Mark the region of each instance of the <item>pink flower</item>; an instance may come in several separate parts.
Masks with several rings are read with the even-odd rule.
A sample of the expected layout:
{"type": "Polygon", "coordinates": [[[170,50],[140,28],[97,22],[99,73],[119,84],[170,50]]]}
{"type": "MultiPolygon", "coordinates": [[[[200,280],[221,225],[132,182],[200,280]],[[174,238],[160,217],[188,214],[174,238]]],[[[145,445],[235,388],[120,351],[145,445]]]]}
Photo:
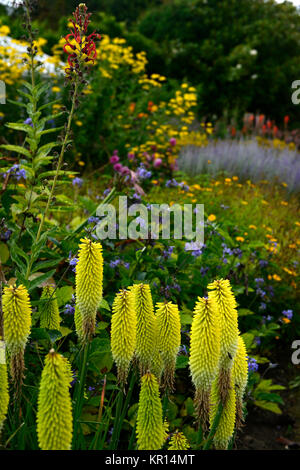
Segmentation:
{"type": "Polygon", "coordinates": [[[130,174],[130,171],[128,167],[124,166],[123,168],[122,166],[121,173],[122,175],[126,175],[130,174]]]}
{"type": "Polygon", "coordinates": [[[175,146],[176,144],[176,137],[175,139],[174,137],[169,140],[171,146],[175,146]]]}
{"type": "Polygon", "coordinates": [[[135,157],[134,153],[128,153],[127,158],[128,156],[128,160],[134,160],[135,157]]]}
{"type": "Polygon", "coordinates": [[[162,163],[162,159],[158,158],[156,159],[155,159],[153,164],[154,168],[158,168],[160,167],[162,163]]]}
{"type": "Polygon", "coordinates": [[[119,161],[119,157],[116,155],[114,155],[110,157],[110,162],[111,164],[115,164],[119,161]]]}
{"type": "Polygon", "coordinates": [[[116,172],[121,173],[123,167],[120,163],[116,163],[113,167],[116,172]]]}

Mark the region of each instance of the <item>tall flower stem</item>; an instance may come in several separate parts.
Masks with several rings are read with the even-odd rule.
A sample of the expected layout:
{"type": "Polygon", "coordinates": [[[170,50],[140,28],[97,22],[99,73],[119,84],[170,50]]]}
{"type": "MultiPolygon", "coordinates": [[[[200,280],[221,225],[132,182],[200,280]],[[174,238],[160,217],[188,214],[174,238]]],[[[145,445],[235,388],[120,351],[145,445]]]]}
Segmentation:
{"type": "MultiPolygon", "coordinates": [[[[68,120],[67,127],[65,135],[61,149],[57,165],[56,171],[46,205],[46,207],[41,219],[35,241],[35,244],[37,244],[40,238],[44,224],[46,218],[48,213],[51,202],[53,198],[54,193],[60,170],[63,162],[63,158],[68,141],[70,135],[72,119],[73,119],[78,92],[79,81],[76,77],[74,93],[72,99],[72,104],[71,109],[68,120]]],[[[27,281],[30,275],[33,262],[32,256],[27,266],[26,277],[27,281]]]]}
{"type": "Polygon", "coordinates": [[[79,380],[75,389],[74,398],[74,411],[73,415],[74,419],[73,440],[73,449],[75,449],[80,417],[82,410],[84,398],[84,388],[85,380],[87,372],[87,368],[89,352],[90,343],[86,344],[81,352],[80,359],[79,380]]]}
{"type": "Polygon", "coordinates": [[[51,190],[47,202],[46,207],[41,220],[40,223],[35,242],[37,243],[39,241],[44,222],[49,210],[49,207],[51,203],[53,196],[56,184],[62,164],[65,151],[68,141],[71,129],[71,125],[74,114],[76,101],[77,100],[79,81],[76,77],[74,92],[72,99],[72,104],[71,109],[68,120],[67,127],[64,139],[58,161],[55,175],[53,180],[51,190]]]}
{"type": "Polygon", "coordinates": [[[120,390],[119,394],[115,420],[114,424],[114,428],[111,441],[110,450],[114,450],[117,448],[122,427],[124,419],[125,419],[128,408],[133,391],[136,380],[136,374],[133,370],[129,386],[126,396],[126,399],[121,412],[118,408],[119,404],[119,399],[121,404],[123,404],[123,399],[124,391],[120,390]],[[120,396],[122,395],[122,401],[120,396]]]}

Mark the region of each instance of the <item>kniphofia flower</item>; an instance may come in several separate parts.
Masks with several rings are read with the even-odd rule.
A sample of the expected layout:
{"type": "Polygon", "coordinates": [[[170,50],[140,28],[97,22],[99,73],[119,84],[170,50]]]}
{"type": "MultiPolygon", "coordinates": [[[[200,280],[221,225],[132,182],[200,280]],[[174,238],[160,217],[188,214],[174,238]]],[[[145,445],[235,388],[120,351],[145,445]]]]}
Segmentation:
{"type": "Polygon", "coordinates": [[[71,398],[69,390],[72,379],[71,367],[67,359],[52,349],[46,357],[45,364],[42,374],[39,390],[37,416],[37,430],[39,446],[43,450],[69,450],[71,447],[73,427],[72,408],[71,398]]]}
{"type": "Polygon", "coordinates": [[[24,352],[30,331],[31,325],[31,315],[32,309],[28,292],[25,286],[21,285],[19,287],[13,286],[5,287],[2,300],[3,304],[3,316],[4,338],[8,352],[10,356],[10,372],[19,392],[23,381],[25,365],[24,364],[24,352]]]}
{"type": "Polygon", "coordinates": [[[220,358],[221,332],[221,323],[220,316],[215,299],[211,298],[200,298],[199,296],[195,306],[193,320],[191,330],[190,357],[189,364],[192,380],[196,390],[194,401],[197,417],[205,430],[208,419],[209,407],[209,397],[212,383],[218,373],[219,362],[220,358]]]}
{"type": "Polygon", "coordinates": [[[160,401],[158,382],[156,378],[152,373],[146,373],[141,380],[141,389],[139,399],[136,431],[137,437],[138,450],[159,450],[163,445],[165,438],[165,432],[163,423],[161,399],[160,401]]]}
{"type": "Polygon", "coordinates": [[[136,343],[136,316],[133,293],[126,290],[121,290],[115,297],[112,308],[113,312],[111,323],[111,344],[112,354],[118,369],[118,378],[119,382],[126,382],[129,366],[134,354],[136,343]]]}

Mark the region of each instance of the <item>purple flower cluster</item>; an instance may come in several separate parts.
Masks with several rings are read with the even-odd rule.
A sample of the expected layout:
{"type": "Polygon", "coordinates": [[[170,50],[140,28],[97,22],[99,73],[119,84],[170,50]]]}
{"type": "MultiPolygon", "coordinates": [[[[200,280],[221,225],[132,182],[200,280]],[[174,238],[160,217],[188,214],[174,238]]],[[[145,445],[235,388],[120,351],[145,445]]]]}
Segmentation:
{"type": "Polygon", "coordinates": [[[75,311],[75,307],[74,306],[70,304],[66,304],[64,310],[64,312],[65,314],[74,315],[75,311]]]}
{"type": "Polygon", "coordinates": [[[248,358],[248,367],[249,371],[250,371],[254,372],[258,370],[258,364],[256,359],[254,358],[248,358]]]}
{"type": "Polygon", "coordinates": [[[293,316],[293,310],[289,309],[290,310],[284,310],[283,309],[282,314],[285,316],[289,319],[291,320],[293,316]]]}
{"type": "Polygon", "coordinates": [[[137,168],[136,173],[139,179],[142,180],[143,180],[151,178],[152,174],[152,172],[147,170],[144,165],[145,164],[140,164],[140,167],[137,168]]]}
{"type": "Polygon", "coordinates": [[[69,255],[69,265],[73,267],[72,271],[75,273],[76,273],[76,266],[78,262],[78,258],[74,257],[73,259],[72,256],[72,252],[70,252],[69,255]]]}
{"type": "Polygon", "coordinates": [[[129,262],[125,262],[118,258],[117,259],[113,261],[113,260],[110,262],[109,266],[114,269],[119,265],[123,265],[126,269],[129,269],[130,268],[130,264],[129,262]]]}
{"type": "Polygon", "coordinates": [[[75,188],[75,186],[82,187],[83,183],[83,179],[78,177],[76,177],[72,180],[72,184],[75,188]]]}
{"type": "Polygon", "coordinates": [[[169,188],[172,187],[179,187],[183,190],[185,191],[189,191],[189,186],[188,186],[183,182],[178,183],[174,178],[166,181],[165,187],[169,188]]]}
{"type": "Polygon", "coordinates": [[[19,164],[14,164],[13,166],[4,173],[2,174],[4,179],[5,177],[6,179],[7,175],[13,176],[18,182],[21,178],[26,179],[26,173],[25,169],[21,169],[19,164]]]}
{"type": "Polygon", "coordinates": [[[174,250],[174,246],[169,246],[168,249],[163,251],[163,257],[166,259],[170,258],[174,250]]]}

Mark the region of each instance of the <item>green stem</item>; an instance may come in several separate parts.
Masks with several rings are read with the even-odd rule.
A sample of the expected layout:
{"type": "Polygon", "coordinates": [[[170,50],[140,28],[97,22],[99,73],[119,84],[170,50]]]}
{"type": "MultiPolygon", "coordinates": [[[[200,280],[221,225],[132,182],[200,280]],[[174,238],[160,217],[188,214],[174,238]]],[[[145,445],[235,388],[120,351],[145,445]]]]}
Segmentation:
{"type": "Polygon", "coordinates": [[[167,410],[168,406],[168,403],[169,399],[168,395],[168,391],[166,391],[163,398],[162,410],[163,418],[163,422],[164,422],[167,414],[168,408],[167,410]]]}
{"type": "Polygon", "coordinates": [[[136,380],[136,375],[134,370],[132,373],[130,382],[128,390],[126,395],[126,399],[117,425],[114,426],[114,431],[116,428],[116,433],[112,435],[112,445],[116,446],[117,447],[118,445],[120,434],[122,428],[123,422],[125,418],[131,398],[136,380]]]}
{"type": "Polygon", "coordinates": [[[133,450],[134,444],[133,446],[134,442],[136,433],[136,422],[135,424],[132,431],[128,446],[128,450],[133,450]]]}
{"type": "Polygon", "coordinates": [[[64,139],[59,157],[55,175],[52,184],[51,190],[47,201],[46,208],[42,216],[35,242],[36,244],[39,240],[44,223],[46,217],[49,210],[49,207],[52,200],[55,188],[59,173],[62,163],[65,150],[69,137],[71,129],[71,125],[75,109],[75,104],[77,99],[78,89],[79,83],[77,78],[75,82],[75,86],[74,93],[72,99],[72,104],[71,109],[68,120],[67,128],[64,139]]]}
{"type": "Polygon", "coordinates": [[[219,425],[223,410],[223,404],[220,402],[218,406],[216,415],[213,422],[211,429],[206,442],[203,448],[203,450],[209,450],[211,446],[212,442],[216,432],[219,425]]]}
{"type": "MultiPolygon", "coordinates": [[[[73,117],[75,110],[75,105],[77,98],[78,89],[79,83],[77,77],[75,84],[75,88],[74,93],[72,99],[72,103],[71,110],[69,115],[67,127],[64,139],[58,161],[56,171],[46,205],[46,207],[41,219],[36,237],[34,244],[37,244],[40,238],[44,224],[46,218],[48,213],[51,202],[53,198],[54,192],[59,174],[62,164],[66,146],[68,141],[71,129],[71,125],[73,117]]],[[[27,281],[30,275],[33,262],[33,258],[32,255],[28,264],[25,278],[27,281]]]]}
{"type": "Polygon", "coordinates": [[[84,387],[87,370],[87,364],[89,349],[89,344],[85,345],[81,354],[80,363],[81,367],[80,368],[80,375],[79,382],[77,382],[77,386],[75,390],[75,396],[74,419],[73,442],[73,448],[75,447],[78,430],[79,422],[82,410],[84,398],[84,387]]]}
{"type": "Polygon", "coordinates": [[[116,447],[118,443],[118,438],[120,433],[121,427],[120,425],[123,401],[123,398],[124,394],[122,390],[119,390],[118,395],[116,411],[116,415],[114,419],[114,423],[113,432],[110,445],[108,450],[116,450],[116,447]]]}

